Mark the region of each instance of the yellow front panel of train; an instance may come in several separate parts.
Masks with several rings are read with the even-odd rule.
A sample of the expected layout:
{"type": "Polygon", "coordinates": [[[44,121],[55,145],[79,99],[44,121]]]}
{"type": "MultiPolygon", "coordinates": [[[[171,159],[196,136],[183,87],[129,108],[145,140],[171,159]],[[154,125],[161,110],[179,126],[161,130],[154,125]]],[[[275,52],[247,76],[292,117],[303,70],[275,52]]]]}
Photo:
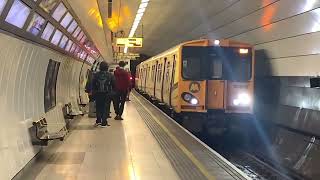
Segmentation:
{"type": "Polygon", "coordinates": [[[186,112],[206,112],[206,107],[205,109],[206,101],[205,95],[206,93],[206,81],[182,81],[180,85],[181,99],[181,111],[186,112]]]}

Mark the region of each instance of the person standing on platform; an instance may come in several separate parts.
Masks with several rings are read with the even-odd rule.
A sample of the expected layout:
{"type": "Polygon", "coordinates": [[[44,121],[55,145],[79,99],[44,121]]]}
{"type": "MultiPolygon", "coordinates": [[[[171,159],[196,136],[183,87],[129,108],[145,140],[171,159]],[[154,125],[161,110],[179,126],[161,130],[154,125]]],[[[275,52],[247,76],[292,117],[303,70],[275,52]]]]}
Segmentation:
{"type": "Polygon", "coordinates": [[[128,90],[130,86],[130,76],[128,72],[124,70],[124,68],[126,64],[124,61],[120,61],[119,64],[119,68],[116,69],[114,73],[116,81],[116,95],[114,101],[114,108],[116,112],[116,115],[115,120],[123,120],[122,115],[124,110],[124,106],[126,101],[128,90]]]}
{"type": "Polygon", "coordinates": [[[93,91],[96,103],[96,115],[97,117],[95,125],[97,126],[101,125],[101,127],[103,127],[110,126],[107,120],[110,110],[111,99],[113,98],[115,85],[115,79],[112,73],[108,72],[108,68],[109,68],[108,64],[105,62],[101,62],[100,65],[100,72],[98,72],[95,76],[93,80],[93,91]]]}
{"type": "Polygon", "coordinates": [[[133,78],[130,71],[128,72],[129,74],[129,81],[130,79],[129,84],[128,93],[127,94],[126,101],[131,101],[130,98],[130,94],[133,87],[133,82],[132,84],[133,78]]]}
{"type": "Polygon", "coordinates": [[[85,89],[85,91],[88,95],[89,99],[89,105],[88,110],[89,108],[88,117],[93,118],[97,117],[96,116],[95,107],[95,102],[92,90],[92,81],[94,76],[94,72],[92,69],[89,73],[88,78],[85,89]]]}

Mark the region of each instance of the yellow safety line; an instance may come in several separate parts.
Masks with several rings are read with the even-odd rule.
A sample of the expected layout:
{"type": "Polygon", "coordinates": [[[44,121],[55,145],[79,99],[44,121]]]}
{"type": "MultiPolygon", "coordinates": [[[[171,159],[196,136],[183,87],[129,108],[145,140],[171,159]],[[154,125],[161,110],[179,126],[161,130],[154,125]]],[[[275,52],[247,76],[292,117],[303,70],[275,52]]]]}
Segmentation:
{"type": "Polygon", "coordinates": [[[169,130],[161,123],[149,109],[144,105],[143,104],[136,96],[135,94],[134,96],[135,98],[144,108],[152,117],[161,127],[170,137],[175,143],[186,155],[193,163],[193,164],[197,166],[197,167],[206,178],[210,180],[215,180],[216,178],[211,175],[200,161],[184,146],[169,130]]]}

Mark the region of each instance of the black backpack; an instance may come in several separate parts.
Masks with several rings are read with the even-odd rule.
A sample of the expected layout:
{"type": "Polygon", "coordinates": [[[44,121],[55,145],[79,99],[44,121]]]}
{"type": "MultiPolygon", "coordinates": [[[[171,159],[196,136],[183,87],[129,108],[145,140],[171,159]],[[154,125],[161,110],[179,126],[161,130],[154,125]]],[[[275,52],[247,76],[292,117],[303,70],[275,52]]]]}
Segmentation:
{"type": "Polygon", "coordinates": [[[113,88],[112,85],[112,75],[110,73],[106,72],[101,72],[97,74],[97,77],[95,86],[96,88],[95,87],[96,92],[101,93],[112,93],[113,88]]]}

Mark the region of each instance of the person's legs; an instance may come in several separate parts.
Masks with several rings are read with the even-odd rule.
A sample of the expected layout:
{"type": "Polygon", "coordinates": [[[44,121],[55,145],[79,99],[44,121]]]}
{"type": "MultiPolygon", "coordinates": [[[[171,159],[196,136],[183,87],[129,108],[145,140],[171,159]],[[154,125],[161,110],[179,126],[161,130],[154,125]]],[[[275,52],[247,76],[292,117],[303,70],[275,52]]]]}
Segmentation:
{"type": "Polygon", "coordinates": [[[130,101],[130,97],[131,89],[129,89],[126,97],[126,101],[130,101]]]}
{"type": "Polygon", "coordinates": [[[119,115],[119,112],[120,108],[119,110],[120,104],[120,94],[118,93],[116,93],[113,99],[113,104],[116,115],[116,120],[119,115]]]}
{"type": "Polygon", "coordinates": [[[96,124],[101,124],[102,122],[101,123],[103,116],[103,111],[104,101],[102,96],[101,95],[97,95],[96,102],[96,115],[97,119],[96,120],[96,124]]]}
{"type": "Polygon", "coordinates": [[[127,94],[127,92],[122,92],[120,95],[120,100],[119,115],[122,120],[122,118],[121,117],[123,113],[126,100],[127,94]]]}
{"type": "Polygon", "coordinates": [[[109,116],[110,106],[110,100],[107,95],[108,94],[104,94],[103,99],[104,99],[103,103],[104,102],[102,106],[103,106],[102,109],[102,119],[101,126],[109,126],[108,121],[107,123],[108,114],[109,116]]]}
{"type": "Polygon", "coordinates": [[[105,103],[106,101],[105,106],[105,118],[103,122],[105,122],[101,125],[105,125],[110,126],[108,123],[107,118],[108,120],[110,112],[111,98],[109,97],[107,97],[105,103]]]}

